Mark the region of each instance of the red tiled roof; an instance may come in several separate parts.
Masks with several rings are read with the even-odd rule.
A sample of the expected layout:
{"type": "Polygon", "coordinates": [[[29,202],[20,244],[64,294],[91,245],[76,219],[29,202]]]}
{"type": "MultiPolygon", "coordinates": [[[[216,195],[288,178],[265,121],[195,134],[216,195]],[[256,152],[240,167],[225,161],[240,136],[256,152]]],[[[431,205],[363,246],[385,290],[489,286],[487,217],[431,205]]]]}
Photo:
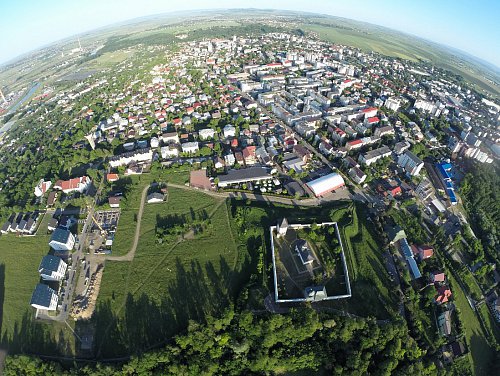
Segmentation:
{"type": "Polygon", "coordinates": [[[445,280],[445,273],[441,272],[434,272],[433,275],[433,281],[436,282],[444,282],[445,280]]]}
{"type": "Polygon", "coordinates": [[[420,253],[420,257],[423,259],[428,258],[432,256],[433,256],[433,248],[428,246],[420,246],[419,249],[420,253]]]}
{"type": "Polygon", "coordinates": [[[107,174],[107,181],[109,182],[113,182],[119,180],[119,175],[114,173],[111,173],[107,174]]]}
{"type": "Polygon", "coordinates": [[[436,290],[438,294],[435,300],[438,303],[446,303],[452,295],[452,294],[451,290],[447,287],[446,286],[442,286],[436,290]]]}
{"type": "Polygon", "coordinates": [[[248,147],[244,148],[242,152],[245,159],[250,157],[254,157],[255,155],[256,147],[254,146],[246,146],[248,147]]]}

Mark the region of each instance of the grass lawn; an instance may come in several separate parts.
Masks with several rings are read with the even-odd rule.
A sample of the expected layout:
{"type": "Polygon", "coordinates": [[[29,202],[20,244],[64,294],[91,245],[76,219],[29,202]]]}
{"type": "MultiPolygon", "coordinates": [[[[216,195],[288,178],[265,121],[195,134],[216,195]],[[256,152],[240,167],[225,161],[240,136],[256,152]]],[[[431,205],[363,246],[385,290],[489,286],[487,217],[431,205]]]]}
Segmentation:
{"type": "Polygon", "coordinates": [[[40,261],[48,252],[48,246],[49,236],[17,237],[12,234],[0,236],[0,301],[1,317],[0,326],[2,342],[1,346],[7,348],[9,352],[14,353],[21,351],[38,354],[56,354],[58,349],[61,353],[71,354],[74,347],[74,339],[68,329],[60,324],[49,322],[33,322],[34,311],[29,304],[33,291],[40,278],[37,271],[40,261]]]}
{"type": "Polygon", "coordinates": [[[349,312],[363,316],[370,314],[378,318],[388,318],[390,311],[395,309],[396,296],[392,293],[394,289],[384,265],[382,254],[382,250],[378,244],[371,223],[367,221],[364,207],[355,204],[350,211],[339,211],[334,218],[339,224],[339,229],[343,238],[344,248],[350,275],[352,291],[352,298],[343,302],[349,312]]]}
{"type": "Polygon", "coordinates": [[[94,319],[97,326],[96,335],[96,347],[98,355],[105,358],[127,354],[140,351],[163,342],[186,327],[190,319],[203,321],[207,315],[215,314],[228,305],[235,289],[231,289],[239,276],[248,272],[243,266],[247,258],[246,254],[241,255],[230,229],[228,209],[226,203],[199,192],[170,188],[168,202],[161,204],[150,204],[144,212],[141,229],[141,239],[134,259],[130,262],[107,261],[104,272],[96,313],[94,319]],[[179,241],[179,237],[160,244],[156,241],[155,228],[158,216],[189,216],[204,209],[210,217],[210,223],[202,232],[179,241]]]}
{"type": "MultiPolygon", "coordinates": [[[[139,210],[142,192],[145,187],[150,185],[152,181],[170,182],[178,184],[183,184],[189,180],[189,171],[178,171],[162,170],[157,174],[145,174],[138,176],[133,176],[124,178],[113,184],[113,189],[124,193],[125,198],[122,202],[121,207],[121,212],[112,250],[114,256],[118,256],[126,254],[131,248],[136,227],[137,214],[139,210]]],[[[147,239],[154,238],[154,230],[156,226],[157,216],[177,214],[182,214],[177,211],[176,207],[185,200],[189,202],[194,210],[205,208],[206,209],[215,202],[211,197],[204,195],[200,195],[196,192],[192,192],[177,190],[171,201],[170,193],[176,189],[174,188],[168,190],[167,202],[160,204],[145,204],[141,226],[141,238],[147,239]],[[145,234],[150,232],[153,231],[152,237],[145,234]]],[[[181,212],[185,207],[181,206],[181,212]]],[[[142,241],[138,244],[141,245],[142,241]]]]}
{"type": "Polygon", "coordinates": [[[334,207],[304,208],[294,208],[287,206],[275,206],[269,207],[262,204],[252,203],[252,206],[246,206],[244,202],[236,203],[245,207],[243,217],[243,231],[255,231],[262,228],[261,233],[266,239],[266,244],[270,244],[268,237],[268,226],[276,224],[277,219],[287,216],[289,223],[306,223],[330,221],[337,221],[342,237],[351,284],[352,298],[335,301],[322,302],[321,304],[361,316],[373,316],[383,319],[389,318],[391,312],[396,310],[396,296],[391,293],[393,289],[383,262],[382,251],[378,246],[370,222],[365,220],[366,214],[362,206],[355,206],[341,201],[334,207]]]}
{"type": "Polygon", "coordinates": [[[461,313],[461,317],[465,330],[467,344],[470,350],[469,357],[471,357],[473,366],[473,370],[476,375],[486,375],[487,373],[488,367],[494,356],[494,351],[489,345],[485,338],[481,325],[476,315],[470,306],[463,292],[451,273],[447,274],[453,288],[454,302],[461,313]]]}
{"type": "Polygon", "coordinates": [[[100,68],[104,67],[113,66],[127,59],[132,56],[133,56],[133,52],[127,52],[123,50],[117,50],[119,51],[107,52],[96,58],[92,60],[88,63],[89,68],[100,68]]]}

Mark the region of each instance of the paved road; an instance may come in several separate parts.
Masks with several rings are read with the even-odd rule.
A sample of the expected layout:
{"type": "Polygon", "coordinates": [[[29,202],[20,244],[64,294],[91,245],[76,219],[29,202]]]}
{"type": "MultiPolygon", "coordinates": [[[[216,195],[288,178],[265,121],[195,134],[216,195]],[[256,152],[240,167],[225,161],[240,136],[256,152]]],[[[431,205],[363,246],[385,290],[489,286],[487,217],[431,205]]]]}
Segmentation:
{"type": "Polygon", "coordinates": [[[132,246],[130,250],[126,255],[120,256],[106,256],[106,260],[121,261],[130,261],[134,258],[138,243],[140,235],[141,222],[145,203],[148,190],[150,186],[149,185],[144,188],[142,192],[141,201],[137,217],[136,229],[132,246]]]}
{"type": "Polygon", "coordinates": [[[248,199],[253,201],[257,201],[275,203],[297,206],[318,206],[329,202],[341,200],[350,200],[365,201],[364,197],[358,196],[354,197],[347,189],[340,189],[321,198],[310,198],[301,200],[275,196],[241,192],[223,192],[207,191],[201,190],[184,185],[169,183],[168,186],[171,187],[188,190],[195,190],[214,197],[225,198],[235,198],[248,199]]]}

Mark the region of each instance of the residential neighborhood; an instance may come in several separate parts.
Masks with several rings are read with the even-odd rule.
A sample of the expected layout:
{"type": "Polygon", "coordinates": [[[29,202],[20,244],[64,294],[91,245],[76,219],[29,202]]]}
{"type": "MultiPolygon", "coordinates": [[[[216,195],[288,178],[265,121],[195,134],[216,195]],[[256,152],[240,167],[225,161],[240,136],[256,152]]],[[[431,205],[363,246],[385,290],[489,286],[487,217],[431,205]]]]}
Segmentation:
{"type": "MultiPolygon", "coordinates": [[[[496,171],[500,153],[500,107],[455,74],[424,59],[404,59],[330,41],[318,31],[325,26],[316,20],[305,29],[301,16],[288,15],[243,22],[243,31],[233,33],[233,26],[191,30],[192,24],[156,25],[170,44],[154,43],[146,37],[132,47],[126,38],[116,40],[116,50],[97,39],[91,51],[78,46],[82,64],[102,56],[113,60],[74,79],[54,78],[54,88],[29,105],[24,114],[48,144],[34,142],[22,128],[0,135],[0,161],[10,166],[0,182],[0,242],[25,242],[38,252],[31,274],[29,308],[35,322],[58,322],[75,342],[72,351],[83,359],[117,359],[160,346],[164,339],[229,313],[228,307],[273,321],[273,316],[307,322],[312,317],[333,317],[321,322],[322,334],[339,327],[346,338],[358,333],[355,322],[393,336],[394,350],[409,362],[402,374],[424,374],[423,367],[459,375],[479,356],[471,333],[480,333],[483,346],[498,349],[497,335],[500,325],[500,300],[498,260],[496,171]],[[24,161],[47,155],[26,177],[11,166],[10,154],[24,161]],[[116,337],[122,348],[108,349],[107,338],[116,337]],[[54,117],[64,119],[65,127],[54,126],[54,117]]],[[[245,339],[254,335],[247,329],[234,338],[212,335],[235,355],[246,351],[245,339]]],[[[335,367],[334,361],[323,369],[346,375],[353,369],[335,367]]],[[[230,318],[217,330],[233,325],[230,318]]]]}

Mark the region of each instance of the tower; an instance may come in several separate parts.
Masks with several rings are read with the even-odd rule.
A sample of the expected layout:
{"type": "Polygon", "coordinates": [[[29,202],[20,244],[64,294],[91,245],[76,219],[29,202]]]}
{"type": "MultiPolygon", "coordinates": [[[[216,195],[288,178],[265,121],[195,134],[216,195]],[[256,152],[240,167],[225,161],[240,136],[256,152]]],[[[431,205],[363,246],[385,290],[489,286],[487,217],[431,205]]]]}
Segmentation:
{"type": "Polygon", "coordinates": [[[5,104],[6,102],[7,104],[7,101],[1,89],[0,90],[0,94],[5,104]]]}
{"type": "Polygon", "coordinates": [[[81,53],[83,51],[82,48],[79,36],[78,39],[79,49],[81,53]]]}

